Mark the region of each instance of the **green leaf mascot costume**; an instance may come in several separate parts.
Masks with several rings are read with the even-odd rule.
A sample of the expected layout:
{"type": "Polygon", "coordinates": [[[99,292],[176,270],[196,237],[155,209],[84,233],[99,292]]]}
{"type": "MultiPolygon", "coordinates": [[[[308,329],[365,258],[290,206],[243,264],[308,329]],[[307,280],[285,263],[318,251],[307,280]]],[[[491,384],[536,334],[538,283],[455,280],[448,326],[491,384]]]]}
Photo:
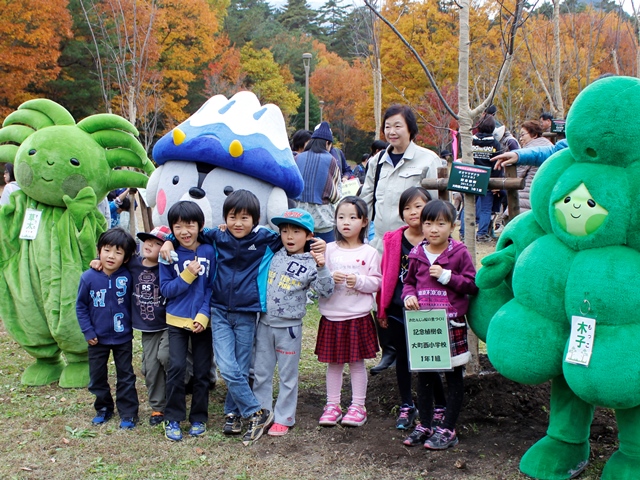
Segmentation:
{"type": "Polygon", "coordinates": [[[154,168],[141,144],[134,137],[138,132],[132,124],[117,115],[101,114],[90,116],[77,124],[69,112],[55,102],[45,99],[35,99],[24,103],[6,118],[0,131],[0,162],[14,162],[16,180],[22,189],[11,194],[10,203],[0,209],[0,315],[8,332],[36,361],[25,370],[21,382],[27,385],[44,385],[59,380],[60,387],[85,387],[88,383],[87,345],[77,322],[75,307],[79,277],[96,255],[97,239],[107,226],[96,205],[110,190],[121,187],[144,187],[154,168]],[[21,228],[40,214],[40,219],[34,239],[21,239],[21,228]],[[127,166],[141,170],[146,173],[114,168],[127,166]]]}
{"type": "Polygon", "coordinates": [[[521,459],[520,470],[529,476],[541,479],[567,479],[579,475],[589,460],[589,434],[595,405],[614,409],[619,429],[619,448],[606,463],[601,478],[608,480],[628,480],[640,478],[640,350],[635,343],[640,337],[640,133],[640,79],[627,77],[610,77],[596,81],[577,97],[567,117],[566,134],[569,147],[550,157],[537,172],[531,188],[532,211],[523,214],[510,223],[499,240],[496,252],[485,258],[476,280],[480,290],[470,310],[470,324],[481,339],[486,340],[489,359],[501,374],[519,383],[537,384],[551,380],[550,414],[547,435],[531,447],[521,459]],[[568,358],[577,346],[590,353],[581,357],[582,364],[571,363],[568,358]],[[585,319],[596,324],[589,330],[584,330],[585,319]]]}

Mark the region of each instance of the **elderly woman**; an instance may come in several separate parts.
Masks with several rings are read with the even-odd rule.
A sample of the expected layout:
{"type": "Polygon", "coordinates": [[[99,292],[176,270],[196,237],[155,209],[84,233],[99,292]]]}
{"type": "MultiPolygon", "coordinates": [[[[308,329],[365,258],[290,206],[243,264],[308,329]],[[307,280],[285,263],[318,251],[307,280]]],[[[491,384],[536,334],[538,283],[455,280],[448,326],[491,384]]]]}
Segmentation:
{"type": "Polygon", "coordinates": [[[315,225],[314,235],[324,240],[328,243],[334,241],[335,205],[339,200],[341,195],[341,170],[336,160],[329,152],[333,143],[333,136],[328,122],[322,122],[314,132],[304,148],[303,152],[298,154],[295,159],[304,181],[304,188],[300,196],[295,199],[297,207],[306,210],[312,215],[315,225]]]}
{"type": "MultiPolygon", "coordinates": [[[[383,248],[383,237],[386,232],[394,231],[405,224],[398,213],[400,197],[408,187],[419,187],[423,178],[437,178],[437,170],[441,163],[439,158],[434,152],[418,146],[414,142],[418,129],[416,118],[411,108],[405,105],[393,105],[386,110],[383,118],[384,134],[389,146],[370,159],[364,184],[360,195],[367,204],[370,221],[374,221],[374,236],[370,243],[381,253],[383,248]]],[[[371,374],[377,374],[394,364],[396,355],[392,340],[386,330],[378,328],[378,332],[382,355],[379,364],[371,369],[371,374]]],[[[431,198],[437,198],[437,191],[430,191],[431,198]]]]}
{"type": "MultiPolygon", "coordinates": [[[[552,143],[546,138],[542,136],[543,132],[541,125],[538,121],[530,120],[523,123],[520,130],[520,142],[523,148],[543,146],[552,146],[552,143]]],[[[531,209],[530,198],[530,190],[533,179],[538,169],[536,166],[524,165],[517,165],[517,177],[525,179],[525,189],[519,190],[520,212],[526,211],[531,209]]]]}

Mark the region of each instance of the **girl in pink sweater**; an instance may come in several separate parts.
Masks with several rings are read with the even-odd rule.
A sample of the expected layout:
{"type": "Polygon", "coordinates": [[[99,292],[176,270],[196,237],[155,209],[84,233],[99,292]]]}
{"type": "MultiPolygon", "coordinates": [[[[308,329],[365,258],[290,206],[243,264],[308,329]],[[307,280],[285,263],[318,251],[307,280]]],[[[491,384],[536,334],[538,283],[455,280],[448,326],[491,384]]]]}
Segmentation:
{"type": "Polygon", "coordinates": [[[325,252],[326,265],[332,273],[335,284],[333,296],[319,299],[319,308],[321,316],[315,352],[320,362],[328,363],[326,379],[327,383],[327,403],[318,423],[324,426],[332,426],[342,419],[342,425],[361,426],[367,421],[365,405],[367,382],[367,375],[364,359],[375,358],[379,346],[371,313],[374,295],[378,290],[381,282],[380,257],[374,248],[363,243],[368,229],[367,207],[364,201],[352,195],[342,199],[336,209],[335,242],[329,243],[325,252]],[[344,416],[340,405],[343,369],[348,362],[350,371],[352,388],[352,402],[344,416]]]}

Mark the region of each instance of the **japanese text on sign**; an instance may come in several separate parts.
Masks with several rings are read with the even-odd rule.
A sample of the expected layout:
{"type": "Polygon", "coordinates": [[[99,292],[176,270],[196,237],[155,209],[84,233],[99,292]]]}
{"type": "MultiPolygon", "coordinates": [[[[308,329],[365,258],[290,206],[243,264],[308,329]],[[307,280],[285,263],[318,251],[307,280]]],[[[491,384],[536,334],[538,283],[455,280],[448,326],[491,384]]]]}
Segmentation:
{"type": "Polygon", "coordinates": [[[594,344],[596,319],[578,316],[572,316],[571,330],[567,355],[565,359],[566,362],[576,364],[588,366],[589,364],[594,344]]]}
{"type": "Polygon", "coordinates": [[[405,311],[405,324],[409,356],[409,366],[411,371],[438,371],[451,369],[451,361],[450,344],[446,310],[442,309],[430,310],[405,311]]]}

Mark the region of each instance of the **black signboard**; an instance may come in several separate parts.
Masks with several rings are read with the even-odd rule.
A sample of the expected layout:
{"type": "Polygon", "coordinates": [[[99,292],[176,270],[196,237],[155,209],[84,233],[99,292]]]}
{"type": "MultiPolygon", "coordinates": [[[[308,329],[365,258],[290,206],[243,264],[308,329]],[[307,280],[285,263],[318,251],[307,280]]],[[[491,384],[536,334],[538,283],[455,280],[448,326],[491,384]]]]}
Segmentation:
{"type": "Polygon", "coordinates": [[[472,194],[482,196],[486,194],[491,171],[490,167],[481,166],[457,162],[453,162],[448,184],[448,190],[472,194]]]}

